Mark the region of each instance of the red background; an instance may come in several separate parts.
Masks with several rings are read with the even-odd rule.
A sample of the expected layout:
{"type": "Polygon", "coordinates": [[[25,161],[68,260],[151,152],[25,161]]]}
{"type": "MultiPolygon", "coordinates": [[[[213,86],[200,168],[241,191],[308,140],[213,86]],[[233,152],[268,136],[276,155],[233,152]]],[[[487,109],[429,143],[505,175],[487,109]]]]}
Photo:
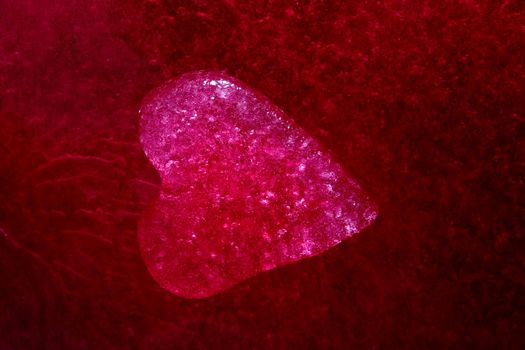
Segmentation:
{"type": "Polygon", "coordinates": [[[523,1],[504,1],[376,1],[164,0],[132,1],[0,0],[0,349],[124,349],[231,348],[523,348],[525,327],[524,210],[524,68],[523,1]],[[139,145],[138,106],[146,92],[169,78],[194,69],[222,69],[262,92],[329,148],[378,203],[380,216],[371,227],[326,253],[255,277],[223,293],[204,300],[185,300],[163,291],[150,277],[140,256],[136,236],[137,217],[155,195],[160,181],[139,145]]]}

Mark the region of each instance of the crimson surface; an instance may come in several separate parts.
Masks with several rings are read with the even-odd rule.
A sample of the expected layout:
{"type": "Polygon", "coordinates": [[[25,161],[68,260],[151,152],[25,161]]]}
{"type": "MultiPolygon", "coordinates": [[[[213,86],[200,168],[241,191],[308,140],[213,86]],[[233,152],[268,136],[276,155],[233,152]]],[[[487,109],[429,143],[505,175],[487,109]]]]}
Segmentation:
{"type": "Polygon", "coordinates": [[[274,1],[256,0],[130,1],[0,0],[0,349],[346,348],[524,348],[525,324],[523,237],[524,227],[524,134],[523,1],[399,1],[274,1]],[[343,167],[359,181],[378,205],[380,215],[371,226],[324,254],[261,274],[215,296],[195,301],[179,298],[161,289],[149,275],[139,252],[136,227],[141,214],[158,193],[160,178],[144,154],[139,139],[139,104],[148,91],[162,82],[186,72],[200,69],[225,71],[263,93],[334,154],[343,167]]]}
{"type": "Polygon", "coordinates": [[[201,298],[216,294],[259,273],[320,254],[369,226],[378,217],[375,205],[362,189],[318,142],[268,99],[242,82],[221,72],[195,71],[183,75],[162,85],[148,94],[140,108],[141,124],[140,138],[145,154],[158,172],[161,179],[159,194],[140,217],[138,235],[141,252],[149,272],[162,287],[176,295],[188,298],[201,298]]]}

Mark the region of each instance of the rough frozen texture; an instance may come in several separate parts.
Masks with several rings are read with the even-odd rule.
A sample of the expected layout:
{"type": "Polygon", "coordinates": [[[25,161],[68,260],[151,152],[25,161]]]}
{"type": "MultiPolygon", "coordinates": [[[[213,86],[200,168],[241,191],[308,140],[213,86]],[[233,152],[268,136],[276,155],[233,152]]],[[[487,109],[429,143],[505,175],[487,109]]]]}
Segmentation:
{"type": "Polygon", "coordinates": [[[0,185],[0,349],[310,349],[525,349],[524,201],[525,129],[524,1],[366,1],[356,0],[290,1],[245,0],[136,1],[6,0],[0,4],[0,185]],[[137,245],[137,218],[157,194],[161,181],[140,145],[137,109],[147,92],[169,78],[197,69],[224,69],[264,94],[331,151],[377,202],[380,214],[372,226],[321,255],[263,273],[214,297],[196,300],[180,298],[160,288],[147,271],[137,245]]]}
{"type": "Polygon", "coordinates": [[[187,74],[160,87],[147,97],[141,110],[141,139],[146,155],[160,174],[162,185],[159,197],[142,218],[138,232],[143,256],[150,272],[161,286],[175,294],[186,297],[206,297],[221,291],[257,273],[321,253],[370,224],[377,216],[375,208],[359,186],[319,144],[267,99],[237,80],[222,73],[200,71],[187,74]]]}

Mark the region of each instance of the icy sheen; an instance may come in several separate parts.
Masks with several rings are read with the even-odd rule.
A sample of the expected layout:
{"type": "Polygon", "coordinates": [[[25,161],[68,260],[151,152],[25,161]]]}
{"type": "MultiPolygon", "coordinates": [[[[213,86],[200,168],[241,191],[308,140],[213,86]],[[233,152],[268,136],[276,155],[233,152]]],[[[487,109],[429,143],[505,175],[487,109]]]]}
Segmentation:
{"type": "Polygon", "coordinates": [[[321,253],[369,225],[377,215],[374,205],[359,186],[325,150],[290,118],[266,98],[236,79],[222,73],[198,71],[168,82],[147,96],[141,109],[141,141],[147,156],[160,175],[162,184],[159,196],[143,215],[139,225],[139,242],[145,262],[154,279],[164,288],[177,295],[189,298],[206,297],[222,291],[260,272],[321,253]]]}

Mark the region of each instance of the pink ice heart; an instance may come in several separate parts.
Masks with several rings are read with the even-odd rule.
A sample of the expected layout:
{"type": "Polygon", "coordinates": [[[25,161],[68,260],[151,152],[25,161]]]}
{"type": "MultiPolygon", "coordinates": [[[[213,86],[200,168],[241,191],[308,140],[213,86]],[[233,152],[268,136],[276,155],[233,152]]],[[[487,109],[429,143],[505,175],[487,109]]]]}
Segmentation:
{"type": "Polygon", "coordinates": [[[199,71],[186,74],[159,87],[146,97],[141,108],[141,141],[146,155],[163,179],[159,196],[142,215],[138,230],[140,248],[148,270],[161,287],[177,295],[188,298],[206,297],[220,292],[258,273],[319,254],[368,226],[377,216],[376,207],[357,183],[343,169],[323,147],[269,100],[240,81],[220,72],[199,71]]]}

